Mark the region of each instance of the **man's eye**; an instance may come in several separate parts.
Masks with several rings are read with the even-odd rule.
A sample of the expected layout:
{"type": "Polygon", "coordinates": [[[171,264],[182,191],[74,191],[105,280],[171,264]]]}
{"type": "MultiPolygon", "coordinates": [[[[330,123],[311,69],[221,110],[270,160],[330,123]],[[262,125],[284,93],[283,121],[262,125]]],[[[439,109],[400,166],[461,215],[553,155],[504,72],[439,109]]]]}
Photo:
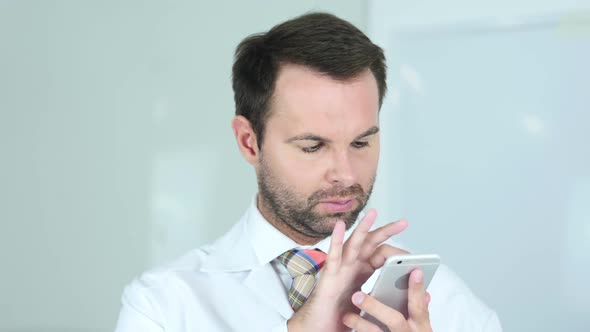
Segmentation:
{"type": "Polygon", "coordinates": [[[308,153],[312,153],[318,151],[323,145],[323,143],[319,143],[315,145],[310,147],[303,147],[302,150],[303,152],[308,153]]]}
{"type": "Polygon", "coordinates": [[[369,146],[369,143],[368,142],[358,141],[357,142],[353,142],[352,145],[353,147],[358,148],[363,148],[369,146]]]}

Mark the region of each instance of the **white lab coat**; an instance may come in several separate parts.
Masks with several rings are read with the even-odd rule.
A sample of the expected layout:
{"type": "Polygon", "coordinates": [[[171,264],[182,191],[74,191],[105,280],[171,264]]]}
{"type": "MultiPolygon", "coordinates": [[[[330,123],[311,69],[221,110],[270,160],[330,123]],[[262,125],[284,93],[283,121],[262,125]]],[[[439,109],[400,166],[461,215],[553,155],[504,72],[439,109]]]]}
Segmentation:
{"type": "MultiPolygon", "coordinates": [[[[244,331],[287,331],[286,322],[293,313],[288,303],[287,295],[288,287],[285,283],[286,272],[279,271],[274,259],[283,252],[296,246],[294,242],[272,227],[262,216],[253,202],[240,221],[227,233],[213,244],[192,251],[172,263],[146,272],[126,287],[122,299],[122,305],[116,332],[244,331]]],[[[428,289],[432,298],[429,308],[433,330],[437,332],[500,332],[501,328],[496,314],[475,297],[459,278],[445,266],[441,264],[428,289]]],[[[329,238],[315,246],[325,251],[329,248],[329,238]]],[[[371,278],[363,287],[364,292],[370,290],[375,278],[371,278]]]]}

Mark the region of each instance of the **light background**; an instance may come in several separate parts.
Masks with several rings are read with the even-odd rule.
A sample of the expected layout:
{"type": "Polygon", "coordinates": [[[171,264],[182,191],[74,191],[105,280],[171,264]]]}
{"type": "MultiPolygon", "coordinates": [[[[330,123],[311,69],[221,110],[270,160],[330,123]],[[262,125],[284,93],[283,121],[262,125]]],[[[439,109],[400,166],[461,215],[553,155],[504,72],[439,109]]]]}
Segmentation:
{"type": "MultiPolygon", "coordinates": [[[[437,68],[412,41],[394,44],[393,26],[431,25],[480,17],[536,16],[585,8],[583,3],[562,1],[558,6],[547,1],[487,2],[477,8],[464,1],[438,2],[334,1],[16,1],[0,0],[0,331],[110,331],[114,328],[123,286],[144,269],[175,257],[222,234],[240,217],[256,190],[253,170],[239,156],[230,127],[233,105],[230,76],[233,52],[238,42],[251,33],[266,31],[276,23],[311,10],[325,10],[345,18],[372,36],[389,54],[392,72],[391,91],[405,94],[398,68],[407,63],[421,74],[428,74],[427,67],[437,68]],[[396,45],[409,47],[396,58],[396,45]]],[[[487,276],[484,262],[502,255],[510,255],[524,246],[519,242],[498,240],[491,235],[510,234],[514,229],[493,229],[488,221],[478,220],[465,229],[441,227],[436,193],[420,196],[430,181],[439,181],[440,165],[427,158],[433,155],[451,156],[456,150],[437,150],[436,144],[423,152],[426,158],[419,159],[411,152],[424,148],[418,141],[437,138],[464,142],[461,137],[445,136],[430,124],[431,117],[396,117],[402,110],[430,111],[430,101],[417,98],[394,103],[395,93],[389,96],[383,112],[382,133],[390,145],[384,153],[373,204],[381,210],[381,223],[405,215],[414,219],[405,240],[416,249],[438,251],[490,305],[506,316],[506,330],[527,331],[528,321],[517,316],[522,302],[527,304],[526,314],[561,314],[551,298],[515,301],[517,285],[499,287],[513,271],[493,270],[487,276]],[[399,139],[401,131],[413,129],[413,141],[399,139]],[[433,237],[429,227],[437,230],[446,242],[433,237]],[[464,259],[464,252],[486,260],[464,259]]],[[[579,271],[578,266],[588,266],[588,253],[578,254],[590,238],[577,228],[588,223],[588,167],[580,167],[579,175],[568,177],[568,190],[545,196],[544,206],[568,206],[568,215],[554,215],[555,222],[520,218],[512,220],[522,235],[540,226],[548,233],[555,227],[553,242],[537,242],[541,256],[534,256],[539,269],[526,271],[526,281],[534,283],[540,271],[579,271]]],[[[589,130],[581,120],[565,141],[556,141],[549,151],[563,157],[560,170],[541,169],[538,176],[560,188],[564,174],[589,159],[565,158],[571,153],[583,157],[589,130]],[[573,141],[576,150],[565,151],[573,141]]],[[[535,284],[535,290],[542,293],[544,288],[575,297],[580,277],[572,275],[555,285],[535,284]]],[[[545,160],[544,145],[524,144],[510,152],[532,151],[541,163],[545,160]]],[[[542,119],[542,128],[559,127],[561,113],[548,111],[551,116],[542,119]]],[[[477,169],[466,166],[467,178],[454,175],[466,185],[477,177],[477,169]]],[[[508,171],[480,179],[499,184],[512,174],[508,171]]],[[[457,217],[482,215],[477,205],[464,213],[457,207],[457,217]]],[[[497,124],[473,115],[486,133],[497,124]]],[[[576,99],[572,113],[586,109],[587,99],[576,99]]],[[[447,39],[459,54],[466,49],[451,36],[447,39]]],[[[532,178],[520,188],[542,191],[532,178]]],[[[486,192],[482,186],[469,187],[475,197],[486,192]]],[[[467,125],[458,109],[453,124],[467,125]]],[[[533,115],[528,124],[537,129],[539,122],[533,115]]],[[[558,68],[555,79],[575,79],[579,76],[560,77],[558,68]]],[[[527,119],[515,118],[515,127],[527,119]]],[[[444,192],[442,198],[460,197],[444,192]]],[[[568,97],[571,91],[563,90],[561,96],[568,97]]],[[[576,325],[584,322],[575,314],[576,325]]],[[[585,65],[573,62],[568,68],[585,65]]],[[[543,40],[533,46],[543,48],[543,40]]],[[[573,91],[584,97],[582,89],[573,91]]]]}
{"type": "Polygon", "coordinates": [[[381,174],[373,202],[384,215],[403,216],[410,221],[410,227],[400,238],[417,252],[436,252],[467,281],[474,291],[499,313],[506,331],[586,331],[590,325],[588,300],[590,288],[585,279],[590,272],[590,147],[590,65],[590,11],[579,2],[521,1],[448,1],[444,2],[422,1],[412,5],[395,1],[373,1],[369,11],[369,34],[387,50],[392,87],[381,118],[383,133],[381,174]]]}

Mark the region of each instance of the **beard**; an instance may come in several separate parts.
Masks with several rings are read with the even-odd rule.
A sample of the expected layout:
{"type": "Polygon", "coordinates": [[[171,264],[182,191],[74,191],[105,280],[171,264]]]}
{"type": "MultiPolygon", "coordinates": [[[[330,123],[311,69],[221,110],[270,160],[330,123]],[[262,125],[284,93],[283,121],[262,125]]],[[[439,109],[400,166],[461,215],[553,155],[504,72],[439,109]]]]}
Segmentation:
{"type": "Polygon", "coordinates": [[[287,226],[293,230],[306,236],[316,238],[325,238],[331,235],[335,223],[339,220],[344,221],[347,230],[355,223],[359,214],[365,207],[371,194],[376,176],[372,177],[367,193],[359,183],[346,187],[337,185],[325,190],[318,190],[306,198],[298,196],[293,187],[280,181],[261,157],[259,170],[257,174],[260,198],[272,215],[270,217],[287,226]],[[347,212],[333,213],[316,211],[314,209],[323,199],[354,197],[357,207],[347,212]]]}

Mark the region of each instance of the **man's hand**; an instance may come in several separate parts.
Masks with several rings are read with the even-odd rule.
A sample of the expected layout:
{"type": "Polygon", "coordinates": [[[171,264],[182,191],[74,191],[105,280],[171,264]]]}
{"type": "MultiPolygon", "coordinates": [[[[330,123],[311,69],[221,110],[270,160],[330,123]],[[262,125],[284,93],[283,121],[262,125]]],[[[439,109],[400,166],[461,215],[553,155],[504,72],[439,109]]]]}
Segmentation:
{"type": "Polygon", "coordinates": [[[359,223],[348,240],[344,243],[345,224],[341,221],[336,222],[331,239],[330,247],[320,279],[313,293],[307,301],[293,316],[288,322],[288,331],[349,331],[343,321],[346,313],[358,314],[359,309],[352,305],[351,298],[352,294],[358,291],[375,270],[381,267],[389,256],[396,254],[403,254],[408,252],[382,243],[394,235],[399,233],[407,227],[407,223],[403,221],[388,224],[373,231],[369,231],[376,218],[376,211],[371,209],[359,223]]]}
{"type": "MultiPolygon", "coordinates": [[[[372,297],[361,292],[356,292],[352,297],[352,302],[360,309],[374,317],[387,327],[392,332],[432,332],[432,330],[429,319],[428,305],[430,297],[424,288],[423,281],[423,272],[418,269],[411,272],[409,283],[408,306],[408,312],[409,316],[407,320],[401,313],[383,304],[372,297]]],[[[346,313],[343,320],[345,325],[359,332],[378,331],[382,331],[378,326],[364,319],[358,313],[346,313]]]]}

